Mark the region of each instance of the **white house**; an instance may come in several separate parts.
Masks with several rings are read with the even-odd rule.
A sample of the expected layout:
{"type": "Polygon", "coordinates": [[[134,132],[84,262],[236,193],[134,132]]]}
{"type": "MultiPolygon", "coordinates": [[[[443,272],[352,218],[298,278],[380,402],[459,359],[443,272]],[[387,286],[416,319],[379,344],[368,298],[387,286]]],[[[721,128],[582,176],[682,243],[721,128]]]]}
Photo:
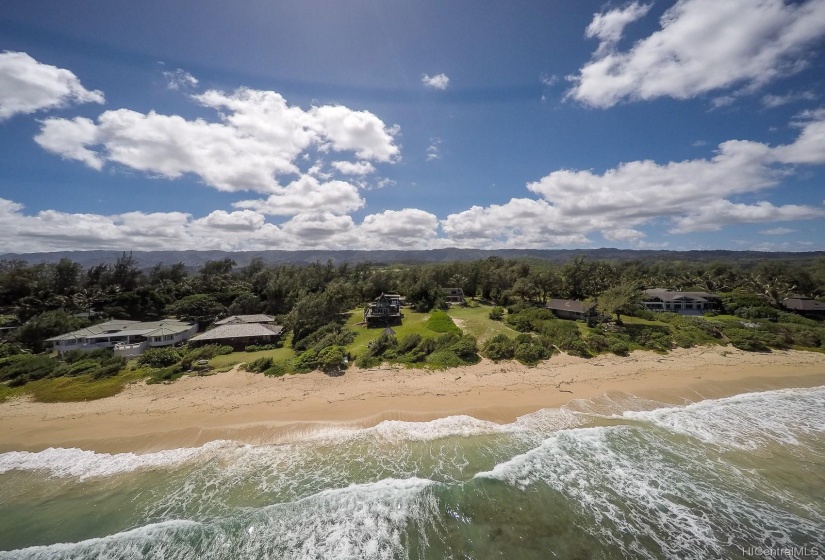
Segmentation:
{"type": "Polygon", "coordinates": [[[164,319],[159,321],[145,322],[122,320],[112,320],[47,339],[59,354],[72,350],[94,350],[102,348],[113,348],[116,356],[130,356],[142,354],[149,347],[170,346],[187,340],[197,333],[198,325],[173,319],[164,319]]]}
{"type": "Polygon", "coordinates": [[[711,310],[717,306],[718,298],[715,294],[711,294],[706,292],[687,292],[658,288],[644,290],[645,294],[643,305],[646,309],[653,311],[666,311],[689,315],[701,315],[702,312],[711,310]]]}

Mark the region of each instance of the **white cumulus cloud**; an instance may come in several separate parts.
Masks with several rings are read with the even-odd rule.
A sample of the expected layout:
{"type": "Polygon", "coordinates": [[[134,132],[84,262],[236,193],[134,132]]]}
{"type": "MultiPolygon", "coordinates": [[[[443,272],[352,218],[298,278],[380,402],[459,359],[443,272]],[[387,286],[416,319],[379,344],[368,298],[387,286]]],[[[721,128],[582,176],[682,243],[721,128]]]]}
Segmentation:
{"type": "Polygon", "coordinates": [[[440,90],[444,90],[448,88],[450,80],[446,74],[443,73],[431,76],[426,74],[422,75],[422,83],[427,87],[440,90]]]}
{"type": "Polygon", "coordinates": [[[17,114],[29,114],[40,110],[63,107],[75,103],[104,103],[104,94],[97,90],[90,91],[84,88],[77,76],[69,70],[39,62],[26,53],[22,52],[5,51],[0,54],[0,122],[17,114]]]}
{"type": "Polygon", "coordinates": [[[661,17],[659,30],[637,42],[627,52],[614,49],[615,41],[628,21],[640,16],[645,7],[636,4],[598,14],[588,28],[588,35],[603,39],[592,60],[583,66],[577,75],[569,77],[574,85],[566,96],[594,107],[605,108],[625,100],[648,100],[666,96],[683,100],[712,91],[741,87],[752,91],[780,77],[795,73],[807,65],[807,49],[825,35],[825,0],[786,3],[782,0],[680,0],[661,17]]]}
{"type": "Polygon", "coordinates": [[[198,104],[217,110],[219,119],[216,123],[201,119],[189,120],[177,115],[164,115],[153,112],[145,114],[127,109],[107,111],[100,115],[96,122],[82,118],[73,119],[51,118],[44,120],[36,141],[42,147],[65,158],[78,160],[98,170],[108,163],[116,163],[139,171],[172,179],[188,174],[196,175],[206,184],[224,192],[255,191],[267,193],[280,193],[277,176],[300,173],[299,158],[311,147],[339,152],[354,152],[359,160],[391,162],[397,159],[400,150],[394,142],[395,127],[386,127],[378,117],[366,111],[354,111],[342,106],[311,107],[308,111],[287,104],[279,93],[242,88],[230,94],[213,90],[192,97],[198,104]]]}

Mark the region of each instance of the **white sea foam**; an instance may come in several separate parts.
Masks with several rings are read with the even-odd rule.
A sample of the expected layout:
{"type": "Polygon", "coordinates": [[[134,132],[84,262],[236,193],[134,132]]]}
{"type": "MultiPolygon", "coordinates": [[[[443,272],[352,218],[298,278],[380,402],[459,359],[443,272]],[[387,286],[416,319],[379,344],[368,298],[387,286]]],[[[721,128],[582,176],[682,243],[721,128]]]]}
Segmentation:
{"type": "Polygon", "coordinates": [[[619,548],[629,557],[658,558],[657,548],[667,558],[700,558],[724,556],[728,540],[735,536],[743,542],[771,542],[777,545],[788,545],[798,542],[816,543],[821,534],[825,516],[808,510],[812,517],[801,517],[782,507],[782,496],[775,495],[756,473],[744,473],[732,464],[632,425],[565,430],[552,435],[536,448],[497,465],[492,470],[475,475],[477,479],[497,479],[524,490],[537,484],[546,485],[570,499],[570,505],[591,520],[585,525],[595,532],[594,536],[619,548]]]}
{"type": "Polygon", "coordinates": [[[90,558],[147,558],[184,559],[251,558],[308,559],[325,558],[348,559],[376,559],[405,558],[411,540],[423,535],[425,526],[437,516],[438,508],[431,489],[435,483],[426,479],[412,478],[403,480],[388,479],[377,482],[327,490],[292,503],[278,504],[259,509],[241,511],[232,516],[209,523],[197,523],[189,521],[169,521],[119,533],[102,538],[21,549],[0,554],[0,559],[12,558],[29,560],[70,558],[80,560],[90,558]]]}
{"type": "MultiPolygon", "coordinates": [[[[126,453],[109,454],[74,448],[51,448],[38,452],[14,451],[0,454],[0,474],[12,471],[43,471],[54,477],[75,477],[80,479],[113,476],[141,470],[178,468],[188,463],[218,459],[227,464],[282,464],[288,460],[287,453],[294,450],[294,446],[351,446],[358,443],[373,446],[397,446],[441,440],[500,434],[529,434],[542,433],[575,425],[577,421],[574,414],[557,410],[545,410],[521,417],[511,424],[499,424],[461,415],[420,422],[387,420],[368,428],[341,426],[317,428],[292,435],[277,444],[249,445],[231,441],[212,441],[200,447],[174,449],[144,454],[126,453]]],[[[400,474],[408,473],[410,468],[401,469],[400,474]]],[[[386,457],[387,461],[393,462],[393,457],[386,457]]]]}
{"type": "Polygon", "coordinates": [[[807,389],[798,388],[743,394],[716,400],[707,400],[681,407],[661,408],[656,410],[623,412],[620,417],[651,423],[674,432],[692,436],[709,443],[741,449],[755,449],[774,443],[799,445],[798,437],[802,435],[811,436],[825,432],[825,386],[807,389]]]}
{"type": "Polygon", "coordinates": [[[214,441],[197,448],[182,448],[143,454],[127,453],[108,454],[74,448],[51,448],[38,452],[14,451],[0,454],[0,474],[12,471],[44,471],[55,477],[76,477],[80,479],[111,476],[139,470],[164,469],[173,468],[194,460],[212,456],[226,450],[239,448],[239,444],[227,441],[214,441]]]}

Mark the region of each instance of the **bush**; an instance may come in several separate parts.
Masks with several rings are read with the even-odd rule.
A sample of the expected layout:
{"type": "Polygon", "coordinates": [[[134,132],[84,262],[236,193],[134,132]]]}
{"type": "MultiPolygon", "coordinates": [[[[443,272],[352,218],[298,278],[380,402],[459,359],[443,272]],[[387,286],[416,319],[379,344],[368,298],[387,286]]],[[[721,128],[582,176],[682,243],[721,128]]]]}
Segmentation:
{"type": "Polygon", "coordinates": [[[503,307],[496,306],[489,312],[488,317],[492,320],[498,321],[502,321],[505,315],[505,311],[503,307]]]}
{"type": "Polygon", "coordinates": [[[463,360],[468,361],[468,360],[477,361],[478,358],[477,353],[477,342],[475,338],[469,335],[463,335],[460,339],[452,344],[449,349],[463,360]]]}
{"type": "Polygon", "coordinates": [[[513,359],[515,352],[516,346],[515,342],[504,334],[499,334],[487,340],[483,349],[483,355],[489,359],[494,361],[507,360],[513,359]]]}
{"type": "Polygon", "coordinates": [[[318,367],[326,372],[331,371],[337,371],[345,367],[346,350],[340,346],[328,346],[319,352],[317,358],[318,367]]]}
{"type": "Polygon", "coordinates": [[[273,363],[270,367],[263,372],[263,374],[268,376],[275,377],[279,377],[284,375],[288,373],[288,369],[285,364],[279,363],[273,363]]]}
{"type": "Polygon", "coordinates": [[[272,350],[279,348],[278,344],[266,344],[260,345],[255,344],[251,345],[247,345],[244,349],[245,352],[254,352],[272,350]]]}
{"type": "Polygon", "coordinates": [[[23,385],[27,382],[45,378],[51,376],[60,365],[58,361],[48,356],[42,355],[21,354],[0,359],[0,381],[9,381],[9,385],[13,387],[23,385]]]}
{"type": "Polygon", "coordinates": [[[297,351],[302,351],[313,347],[317,352],[329,346],[345,346],[351,343],[356,337],[356,333],[345,326],[335,323],[328,323],[310,334],[293,345],[293,348],[297,351]]]}
{"type": "Polygon", "coordinates": [[[586,358],[590,356],[588,345],[580,338],[568,341],[568,343],[561,347],[570,355],[586,358]]]}
{"type": "Polygon", "coordinates": [[[261,373],[272,367],[273,363],[273,359],[270,357],[262,357],[247,363],[243,364],[242,368],[243,370],[257,373],[261,373]]]}
{"type": "Polygon", "coordinates": [[[440,349],[428,355],[425,359],[425,363],[435,368],[442,369],[457,367],[466,364],[462,359],[449,349],[440,349]]]}
{"type": "Polygon", "coordinates": [[[756,352],[768,352],[770,350],[757,333],[750,330],[742,329],[731,329],[726,332],[732,346],[741,350],[756,352]]]}
{"type": "Polygon", "coordinates": [[[312,371],[319,367],[318,354],[314,349],[308,349],[299,355],[294,362],[294,368],[296,372],[303,372],[301,373],[312,371]]]}
{"type": "Polygon", "coordinates": [[[778,318],[778,311],[775,309],[770,307],[764,306],[757,306],[741,307],[735,310],[734,313],[737,317],[748,319],[767,319],[775,322],[778,318]]]}
{"type": "Polygon", "coordinates": [[[430,315],[426,323],[426,327],[433,332],[442,333],[454,333],[459,334],[462,332],[455,324],[451,317],[446,312],[439,310],[434,310],[430,315]]]}
{"type": "Polygon", "coordinates": [[[399,340],[396,351],[400,355],[408,352],[414,349],[421,343],[422,339],[421,335],[416,333],[412,333],[399,340]]]}
{"type": "Polygon", "coordinates": [[[610,343],[607,337],[601,334],[593,334],[589,336],[585,341],[588,346],[593,353],[598,353],[603,352],[609,349],[610,343]]]}
{"type": "Polygon", "coordinates": [[[627,356],[629,353],[629,347],[625,342],[616,340],[610,343],[609,350],[613,353],[617,355],[623,356],[627,356]]]}
{"type": "Polygon", "coordinates": [[[550,357],[550,353],[546,348],[535,342],[531,342],[521,343],[516,346],[514,353],[514,358],[521,363],[525,365],[535,365],[544,360],[550,357]]]}
{"type": "Polygon", "coordinates": [[[170,366],[181,360],[181,356],[176,349],[169,347],[161,347],[157,348],[150,348],[138,357],[138,364],[154,368],[162,368],[170,366]]]}

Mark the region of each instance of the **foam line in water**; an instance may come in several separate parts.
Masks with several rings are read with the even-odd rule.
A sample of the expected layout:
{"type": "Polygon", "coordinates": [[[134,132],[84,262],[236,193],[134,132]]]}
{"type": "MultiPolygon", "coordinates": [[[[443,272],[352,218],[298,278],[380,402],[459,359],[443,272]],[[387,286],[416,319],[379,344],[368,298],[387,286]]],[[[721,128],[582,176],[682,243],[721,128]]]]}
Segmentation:
{"type": "Polygon", "coordinates": [[[298,501],[238,512],[234,515],[209,523],[197,523],[189,521],[172,521],[155,524],[97,539],[28,548],[0,554],[0,559],[10,558],[32,560],[70,558],[74,559],[151,557],[171,560],[197,558],[272,558],[301,560],[318,558],[359,559],[405,558],[411,538],[420,538],[426,523],[430,523],[438,514],[438,506],[430,489],[437,483],[426,479],[411,478],[407,479],[387,479],[376,482],[326,490],[298,501]]]}
{"type": "Polygon", "coordinates": [[[497,465],[492,470],[476,474],[474,478],[499,480],[520,489],[526,489],[535,485],[546,485],[569,499],[570,506],[588,518],[584,525],[600,531],[595,537],[610,542],[630,557],[658,558],[645,543],[653,541],[667,558],[725,556],[728,542],[719,540],[718,535],[738,536],[742,543],[766,541],[766,530],[775,545],[785,545],[800,542],[817,543],[825,518],[814,513],[813,517],[800,517],[791,507],[783,509],[782,498],[771,491],[757,473],[744,473],[734,465],[720,459],[710,460],[703,450],[690,448],[660,432],[627,425],[566,430],[552,435],[538,446],[497,465]]]}
{"type": "Polygon", "coordinates": [[[821,414],[825,407],[825,387],[785,389],[754,393],[748,393],[720,399],[703,401],[680,407],[672,407],[646,411],[625,411],[620,417],[650,423],[674,432],[692,436],[709,443],[742,449],[756,449],[772,442],[788,445],[799,445],[798,437],[804,435],[814,435],[825,432],[825,415],[821,414]]]}
{"type": "Polygon", "coordinates": [[[108,454],[74,448],[51,448],[38,452],[14,451],[0,454],[0,474],[15,470],[26,471],[44,471],[55,477],[76,477],[82,480],[87,478],[111,476],[139,470],[160,469],[172,468],[191,461],[215,455],[219,452],[241,447],[238,443],[227,441],[214,441],[197,448],[182,448],[143,454],[127,453],[108,454]]]}

